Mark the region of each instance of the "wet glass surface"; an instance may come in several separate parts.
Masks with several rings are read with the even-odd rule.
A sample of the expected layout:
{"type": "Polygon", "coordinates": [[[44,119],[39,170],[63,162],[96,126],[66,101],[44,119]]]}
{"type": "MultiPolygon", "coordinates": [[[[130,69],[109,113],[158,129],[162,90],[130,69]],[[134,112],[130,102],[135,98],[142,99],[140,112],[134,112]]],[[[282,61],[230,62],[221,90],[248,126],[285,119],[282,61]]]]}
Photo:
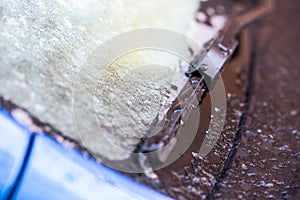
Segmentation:
{"type": "Polygon", "coordinates": [[[276,9],[269,17],[265,18],[256,31],[257,39],[255,51],[256,56],[254,69],[250,107],[244,129],[240,136],[241,137],[236,147],[237,151],[227,175],[221,183],[219,189],[214,195],[219,199],[227,198],[252,199],[252,198],[263,199],[299,199],[300,195],[299,158],[300,144],[299,131],[300,127],[299,118],[299,101],[300,97],[299,80],[300,71],[299,68],[299,59],[296,52],[299,52],[299,13],[297,9],[299,2],[293,1],[288,4],[280,1],[276,1],[276,9]]]}

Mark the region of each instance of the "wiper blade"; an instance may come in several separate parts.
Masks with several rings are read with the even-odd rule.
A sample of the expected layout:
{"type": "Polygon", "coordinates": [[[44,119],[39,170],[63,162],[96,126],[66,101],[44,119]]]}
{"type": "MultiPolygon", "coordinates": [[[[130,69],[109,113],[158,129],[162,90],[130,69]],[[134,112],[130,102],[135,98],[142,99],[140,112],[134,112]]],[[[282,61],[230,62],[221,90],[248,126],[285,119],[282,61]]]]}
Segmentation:
{"type": "Polygon", "coordinates": [[[235,16],[228,20],[223,29],[218,34],[216,37],[205,44],[203,49],[193,60],[190,64],[189,68],[186,72],[186,74],[189,78],[183,89],[179,92],[178,97],[168,110],[163,119],[154,123],[152,130],[156,130],[153,136],[148,138],[142,139],[134,152],[141,152],[146,153],[155,151],[169,143],[172,138],[176,136],[178,129],[188,120],[192,110],[196,108],[200,105],[202,100],[209,89],[213,89],[215,81],[218,79],[218,76],[235,51],[238,45],[238,41],[236,38],[242,29],[243,27],[268,14],[273,10],[273,0],[263,0],[261,5],[254,9],[248,12],[238,16],[235,16]]]}

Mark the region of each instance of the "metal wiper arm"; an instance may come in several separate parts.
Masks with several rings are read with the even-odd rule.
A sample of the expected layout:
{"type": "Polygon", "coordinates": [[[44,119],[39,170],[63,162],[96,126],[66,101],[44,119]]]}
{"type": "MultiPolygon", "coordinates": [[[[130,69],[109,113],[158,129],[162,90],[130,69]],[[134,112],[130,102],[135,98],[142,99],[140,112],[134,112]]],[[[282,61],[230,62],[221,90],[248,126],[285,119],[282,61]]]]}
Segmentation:
{"type": "Polygon", "coordinates": [[[156,123],[161,127],[154,136],[145,139],[140,142],[135,152],[149,152],[157,150],[160,147],[167,144],[176,134],[181,124],[187,119],[191,109],[195,106],[195,100],[199,104],[208,90],[208,88],[212,89],[217,78],[227,62],[228,62],[236,49],[238,45],[237,37],[242,29],[242,28],[260,18],[270,13],[273,8],[273,0],[261,0],[261,5],[254,9],[253,9],[246,13],[233,17],[227,21],[224,27],[215,38],[205,44],[203,49],[194,59],[190,64],[189,69],[185,72],[189,79],[186,84],[177,96],[185,100],[179,102],[176,100],[169,109],[162,121],[156,123]]]}

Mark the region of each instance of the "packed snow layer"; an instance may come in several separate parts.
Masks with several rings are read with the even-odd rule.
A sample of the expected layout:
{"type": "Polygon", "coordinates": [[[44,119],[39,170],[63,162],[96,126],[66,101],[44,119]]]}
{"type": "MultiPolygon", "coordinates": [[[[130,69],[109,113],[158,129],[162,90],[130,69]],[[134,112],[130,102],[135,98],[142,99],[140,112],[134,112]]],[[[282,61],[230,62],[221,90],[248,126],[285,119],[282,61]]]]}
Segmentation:
{"type": "MultiPolygon", "coordinates": [[[[110,159],[125,159],[135,147],[141,135],[146,134],[150,124],[154,121],[169,95],[171,86],[180,69],[178,57],[165,52],[145,51],[128,54],[115,63],[115,67],[103,66],[103,76],[97,80],[90,79],[85,83],[102,80],[95,96],[95,105],[86,104],[84,97],[77,103],[80,113],[94,112],[98,115],[94,120],[85,122],[83,116],[80,127],[87,131],[78,133],[74,126],[72,103],[72,92],[74,82],[89,55],[106,40],[118,34],[139,28],[160,28],[173,30],[185,34],[197,8],[197,1],[175,0],[153,0],[149,1],[131,0],[32,0],[28,1],[20,0],[1,0],[0,8],[0,94],[28,110],[42,121],[50,123],[67,136],[81,142],[92,152],[106,157],[110,159]],[[116,69],[116,76],[123,79],[118,82],[113,82],[116,77],[105,77],[105,70],[116,69]],[[100,142],[103,135],[113,143],[100,142]],[[119,153],[118,147],[128,150],[128,153],[119,153]],[[146,63],[155,63],[150,68],[146,63]],[[118,148],[111,148],[115,144],[118,148]],[[109,99],[110,103],[106,103],[109,99]]],[[[182,84],[179,80],[176,84],[180,87],[182,84]]]]}

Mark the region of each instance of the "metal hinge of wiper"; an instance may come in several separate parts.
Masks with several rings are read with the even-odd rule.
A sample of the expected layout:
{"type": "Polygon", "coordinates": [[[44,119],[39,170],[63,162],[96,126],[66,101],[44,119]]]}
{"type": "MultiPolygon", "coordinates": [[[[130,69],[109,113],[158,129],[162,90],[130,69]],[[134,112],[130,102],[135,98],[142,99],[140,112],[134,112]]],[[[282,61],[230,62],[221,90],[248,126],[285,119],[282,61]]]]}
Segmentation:
{"type": "Polygon", "coordinates": [[[256,8],[246,13],[241,15],[235,16],[229,19],[222,30],[218,34],[215,38],[204,45],[204,50],[198,55],[195,58],[191,63],[186,75],[190,77],[194,75],[199,73],[205,77],[205,81],[213,87],[213,82],[217,77],[220,72],[226,63],[231,57],[236,49],[238,45],[237,37],[240,32],[242,28],[260,18],[270,13],[273,8],[273,0],[261,0],[262,4],[256,8]]]}

